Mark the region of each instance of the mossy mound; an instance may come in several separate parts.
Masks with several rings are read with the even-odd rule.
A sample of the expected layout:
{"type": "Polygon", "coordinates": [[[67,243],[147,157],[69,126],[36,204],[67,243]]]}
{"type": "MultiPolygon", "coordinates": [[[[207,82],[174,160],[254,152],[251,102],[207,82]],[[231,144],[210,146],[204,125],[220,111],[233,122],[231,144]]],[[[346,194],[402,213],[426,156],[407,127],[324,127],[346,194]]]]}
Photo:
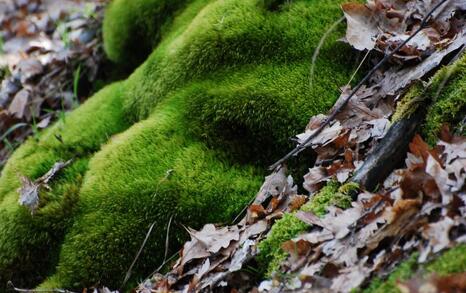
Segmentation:
{"type": "Polygon", "coordinates": [[[346,83],[357,61],[351,58],[351,49],[335,40],[343,35],[344,24],[334,33],[322,49],[316,67],[313,89],[309,85],[310,60],[316,45],[326,29],[341,16],[338,0],[292,1],[231,0],[225,1],[149,1],[115,0],[107,11],[104,32],[106,50],[114,60],[133,62],[127,57],[138,38],[142,38],[153,51],[146,61],[125,81],[106,87],[74,112],[43,133],[38,141],[32,139],[19,148],[3,170],[0,180],[0,283],[12,280],[17,286],[34,287],[47,278],[43,286],[78,288],[99,283],[115,288],[119,286],[151,223],[156,223],[149,240],[133,272],[133,280],[144,277],[160,264],[164,254],[167,223],[173,217],[169,238],[171,252],[175,252],[185,238],[182,226],[199,227],[206,222],[228,222],[254,195],[261,183],[263,172],[255,163],[266,160],[270,161],[284,153],[289,138],[302,129],[310,116],[328,109],[338,96],[337,86],[346,83]],[[18,173],[34,179],[42,175],[57,161],[74,158],[74,163],[55,179],[50,194],[41,194],[41,206],[37,215],[31,216],[25,208],[17,205],[18,173]],[[140,35],[131,33],[151,25],[149,33],[140,35]]]}

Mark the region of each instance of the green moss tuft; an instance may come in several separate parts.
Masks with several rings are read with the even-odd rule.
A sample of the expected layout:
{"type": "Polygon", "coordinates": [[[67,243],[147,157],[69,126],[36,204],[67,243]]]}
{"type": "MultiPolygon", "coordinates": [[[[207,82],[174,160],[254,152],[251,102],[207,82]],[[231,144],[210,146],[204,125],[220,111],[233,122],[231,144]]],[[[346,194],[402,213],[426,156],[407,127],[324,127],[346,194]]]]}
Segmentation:
{"type": "Polygon", "coordinates": [[[396,110],[391,119],[393,123],[394,122],[398,121],[403,118],[407,118],[415,112],[423,101],[424,97],[423,98],[424,92],[424,88],[421,82],[417,82],[411,86],[407,92],[397,104],[396,106],[396,110]]]}
{"type": "Polygon", "coordinates": [[[344,185],[340,187],[338,182],[334,181],[330,181],[327,185],[320,190],[312,199],[309,203],[305,204],[301,209],[305,211],[309,211],[319,216],[323,216],[326,212],[327,207],[333,205],[344,209],[350,207],[352,200],[350,194],[352,191],[358,188],[356,184],[350,183],[344,185]]]}
{"type": "Polygon", "coordinates": [[[396,293],[400,292],[396,286],[397,281],[401,281],[406,280],[414,276],[418,272],[422,273],[422,275],[427,276],[431,273],[435,273],[439,275],[446,275],[455,273],[466,272],[466,245],[461,245],[448,250],[429,263],[424,265],[417,264],[418,253],[414,253],[409,259],[400,264],[397,268],[386,280],[381,280],[379,277],[373,280],[367,289],[361,290],[365,293],[396,293]]]}
{"type": "MultiPolygon", "coordinates": [[[[278,270],[281,262],[286,258],[287,253],[282,250],[282,244],[298,235],[310,227],[293,215],[295,214],[285,214],[283,218],[277,221],[272,227],[271,231],[265,240],[260,243],[258,247],[260,252],[258,256],[258,260],[262,267],[266,269],[266,274],[270,276],[274,272],[278,270]]],[[[323,216],[326,212],[326,207],[333,205],[342,208],[347,208],[351,206],[351,198],[350,193],[359,187],[354,183],[350,183],[340,186],[337,182],[331,181],[324,187],[307,203],[300,208],[303,211],[311,212],[319,216],[323,216]]]]}
{"type": "Polygon", "coordinates": [[[392,121],[396,121],[402,118],[410,115],[419,107],[425,107],[427,111],[426,119],[421,128],[421,132],[428,142],[433,146],[437,141],[440,130],[443,124],[447,123],[454,127],[463,119],[466,111],[466,54],[454,63],[439,70],[432,78],[429,86],[426,90],[421,83],[414,84],[397,105],[397,109],[392,118],[392,121]]]}
{"type": "Polygon", "coordinates": [[[282,250],[282,244],[308,229],[310,227],[292,214],[285,214],[282,219],[278,220],[273,226],[269,234],[266,239],[260,242],[258,246],[259,252],[257,259],[260,264],[260,267],[264,269],[263,273],[270,276],[273,272],[277,271],[282,261],[287,257],[287,253],[282,250]]]}
{"type": "Polygon", "coordinates": [[[444,123],[448,123],[453,127],[462,120],[466,111],[466,55],[451,65],[443,68],[433,77],[431,91],[430,89],[429,94],[433,103],[428,109],[426,121],[422,128],[422,132],[430,144],[434,144],[437,142],[440,129],[444,123]]]}

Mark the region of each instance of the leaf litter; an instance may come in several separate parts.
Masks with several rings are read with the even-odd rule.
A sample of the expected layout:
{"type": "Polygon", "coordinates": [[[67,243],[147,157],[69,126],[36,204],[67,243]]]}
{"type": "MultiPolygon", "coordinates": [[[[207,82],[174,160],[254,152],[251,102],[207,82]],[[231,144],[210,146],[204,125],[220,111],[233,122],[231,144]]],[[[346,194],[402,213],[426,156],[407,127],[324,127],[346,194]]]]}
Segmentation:
{"type": "MultiPolygon", "coordinates": [[[[374,276],[385,277],[402,261],[415,251],[421,251],[418,260],[421,264],[431,259],[439,252],[466,241],[466,137],[454,137],[445,127],[441,139],[432,149],[417,134],[410,144],[404,168],[394,170],[375,193],[359,188],[351,207],[345,210],[331,205],[323,218],[298,208],[310,199],[329,181],[347,182],[391,127],[390,118],[396,108],[397,99],[410,84],[423,78],[431,71],[437,69],[445,57],[465,45],[466,36],[464,12],[466,8],[464,1],[420,1],[370,0],[365,4],[346,4],[342,6],[348,25],[346,41],[358,50],[373,50],[384,56],[421,27],[421,33],[394,55],[389,65],[384,67],[364,86],[360,88],[349,102],[322,131],[309,142],[308,138],[331,116],[322,114],[312,117],[304,132],[296,137],[297,143],[313,149],[317,156],[315,163],[304,176],[303,186],[309,195],[298,195],[296,186],[283,165],[266,178],[254,201],[248,208],[246,216],[236,225],[221,227],[208,224],[200,231],[189,230],[192,240],[186,243],[178,260],[167,275],[155,274],[137,287],[135,292],[190,292],[207,291],[256,292],[346,292],[364,285],[374,276]],[[294,216],[311,226],[308,231],[281,245],[288,255],[279,270],[270,280],[255,281],[243,271],[258,253],[257,244],[266,238],[274,221],[290,211],[297,211],[294,216]],[[440,8],[424,25],[421,21],[437,4],[440,8]],[[211,234],[217,235],[219,243],[199,240],[211,234]]],[[[433,275],[428,281],[436,288],[442,288],[453,276],[439,277],[433,275]]],[[[416,287],[417,279],[397,284],[410,292],[425,292],[416,287]]],[[[350,87],[343,87],[339,99],[330,113],[338,110],[338,106],[351,92],[350,87]]],[[[460,281],[452,285],[462,289],[464,284],[460,281]]]]}
{"type": "Polygon", "coordinates": [[[85,77],[90,83],[95,79],[103,58],[102,43],[100,29],[103,16],[104,0],[83,1],[71,0],[6,0],[0,2],[0,113],[0,168],[4,164],[14,148],[27,137],[46,127],[53,121],[83,101],[86,97],[76,91],[74,82],[84,81],[85,77]]]}

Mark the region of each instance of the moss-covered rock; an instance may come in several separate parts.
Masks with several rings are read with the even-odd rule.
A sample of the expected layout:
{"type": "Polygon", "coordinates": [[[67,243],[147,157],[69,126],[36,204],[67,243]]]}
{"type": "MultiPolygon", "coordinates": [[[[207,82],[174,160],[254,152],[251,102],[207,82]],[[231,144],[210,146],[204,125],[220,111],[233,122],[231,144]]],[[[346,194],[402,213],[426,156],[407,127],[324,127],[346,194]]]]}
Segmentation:
{"type": "Polygon", "coordinates": [[[173,217],[169,238],[171,251],[175,252],[185,236],[182,225],[198,228],[206,222],[228,222],[254,195],[260,185],[263,172],[254,163],[281,155],[288,144],[287,138],[301,130],[310,116],[328,109],[338,96],[337,86],[346,82],[352,70],[351,49],[335,40],[343,35],[344,24],[326,43],[317,62],[313,89],[309,85],[310,60],[316,45],[326,29],[341,16],[338,0],[292,1],[232,0],[219,1],[197,0],[189,1],[115,0],[107,11],[104,32],[106,50],[114,60],[133,62],[128,56],[138,38],[142,38],[153,51],[145,62],[126,80],[103,89],[82,106],[42,134],[39,140],[30,140],[17,150],[4,169],[0,178],[0,281],[3,285],[10,279],[19,286],[33,287],[48,277],[43,286],[74,288],[100,283],[112,287],[119,286],[151,223],[156,222],[151,237],[133,271],[133,280],[143,277],[160,264],[164,254],[167,223],[173,217]],[[34,179],[42,175],[57,161],[75,158],[75,162],[52,182],[52,193],[41,194],[41,207],[34,217],[17,204],[18,173],[34,179]],[[152,26],[145,35],[133,33],[146,27],[152,26]]]}

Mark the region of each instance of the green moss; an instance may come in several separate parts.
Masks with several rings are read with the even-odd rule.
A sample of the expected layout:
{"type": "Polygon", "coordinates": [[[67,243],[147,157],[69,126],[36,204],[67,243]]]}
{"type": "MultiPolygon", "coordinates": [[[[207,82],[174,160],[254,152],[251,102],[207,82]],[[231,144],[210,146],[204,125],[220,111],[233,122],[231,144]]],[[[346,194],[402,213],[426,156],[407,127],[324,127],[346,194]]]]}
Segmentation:
{"type": "Polygon", "coordinates": [[[466,272],[466,245],[460,245],[456,247],[448,250],[429,263],[424,265],[419,265],[417,262],[418,253],[414,253],[409,259],[400,264],[397,268],[385,281],[378,278],[372,281],[368,288],[361,291],[368,293],[396,293],[400,292],[396,286],[397,281],[402,281],[413,277],[416,273],[421,272],[425,277],[431,273],[435,273],[439,275],[445,275],[455,273],[466,272]]]}
{"type": "Polygon", "coordinates": [[[216,152],[208,150],[201,144],[192,140],[186,135],[184,127],[179,127],[183,120],[178,109],[183,106],[178,99],[170,99],[168,103],[161,106],[149,119],[136,124],[116,138],[92,158],[80,195],[79,214],[73,227],[67,235],[62,248],[57,274],[62,286],[68,288],[79,287],[99,281],[112,286],[118,286],[141,243],[150,224],[155,221],[152,237],[143,251],[143,260],[134,269],[134,274],[141,275],[158,266],[162,261],[163,253],[153,253],[164,251],[166,228],[170,217],[174,216],[174,224],[171,230],[171,247],[179,247],[181,240],[185,240],[183,225],[199,228],[205,222],[229,221],[248,201],[251,195],[260,186],[260,177],[256,176],[253,168],[246,166],[239,168],[219,161],[216,152]]]}
{"type": "Polygon", "coordinates": [[[143,62],[151,52],[153,48],[160,40],[162,36],[161,28],[165,23],[169,22],[174,12],[178,8],[186,1],[182,0],[114,0],[108,6],[105,14],[103,26],[104,42],[104,48],[109,59],[122,65],[128,68],[133,68],[143,62]]]}
{"type": "Polygon", "coordinates": [[[444,123],[448,123],[453,127],[464,118],[466,110],[466,55],[451,65],[443,68],[433,77],[432,84],[432,90],[428,91],[430,96],[433,101],[432,105],[428,109],[426,121],[422,128],[422,132],[430,144],[436,143],[440,129],[444,123]]]}
{"type": "MultiPolygon", "coordinates": [[[[258,260],[262,268],[266,268],[266,274],[270,276],[273,272],[277,271],[281,262],[286,258],[287,253],[282,250],[282,244],[307,230],[309,226],[294,216],[291,212],[290,214],[285,214],[283,218],[279,220],[273,225],[270,233],[265,240],[259,243],[258,247],[260,252],[258,256],[258,260]]],[[[331,181],[324,187],[307,203],[301,207],[301,211],[311,212],[319,216],[323,216],[326,212],[326,207],[333,205],[342,208],[347,208],[351,206],[351,197],[349,194],[354,190],[358,188],[358,184],[350,183],[340,186],[337,182],[331,181]]]]}
{"type": "Polygon", "coordinates": [[[416,83],[407,93],[397,105],[397,109],[391,120],[395,121],[412,114],[418,107],[422,107],[426,108],[426,119],[420,130],[423,135],[431,145],[435,144],[438,139],[439,132],[443,124],[447,123],[454,127],[463,119],[466,111],[466,55],[450,65],[442,68],[432,77],[430,86],[426,90],[421,83],[416,83]]]}

